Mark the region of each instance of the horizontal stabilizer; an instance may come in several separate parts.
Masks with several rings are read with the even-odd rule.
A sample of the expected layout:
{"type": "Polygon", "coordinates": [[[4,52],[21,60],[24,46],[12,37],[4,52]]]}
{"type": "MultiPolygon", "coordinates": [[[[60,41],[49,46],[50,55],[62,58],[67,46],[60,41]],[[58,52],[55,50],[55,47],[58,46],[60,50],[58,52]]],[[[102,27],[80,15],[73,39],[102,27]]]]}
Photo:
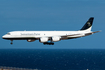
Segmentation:
{"type": "Polygon", "coordinates": [[[95,33],[102,32],[100,31],[96,31],[94,32],[86,33],[85,36],[91,35],[95,33]]]}
{"type": "Polygon", "coordinates": [[[102,31],[94,31],[96,32],[91,32],[93,33],[97,33],[102,31]]]}

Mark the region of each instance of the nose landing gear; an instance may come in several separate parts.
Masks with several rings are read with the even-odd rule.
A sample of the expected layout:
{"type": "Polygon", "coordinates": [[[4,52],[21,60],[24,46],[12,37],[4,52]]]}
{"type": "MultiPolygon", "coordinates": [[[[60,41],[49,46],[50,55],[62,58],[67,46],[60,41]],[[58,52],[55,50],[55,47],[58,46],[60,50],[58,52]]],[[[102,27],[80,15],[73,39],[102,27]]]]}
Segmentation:
{"type": "Polygon", "coordinates": [[[12,45],[13,44],[13,40],[12,39],[10,44],[12,45]]]}

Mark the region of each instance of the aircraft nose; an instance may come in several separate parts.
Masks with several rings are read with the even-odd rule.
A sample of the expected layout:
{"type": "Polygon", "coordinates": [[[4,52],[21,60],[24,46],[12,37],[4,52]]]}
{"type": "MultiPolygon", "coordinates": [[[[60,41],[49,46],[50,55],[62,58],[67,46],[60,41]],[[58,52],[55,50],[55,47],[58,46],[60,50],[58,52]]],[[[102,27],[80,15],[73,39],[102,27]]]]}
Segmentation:
{"type": "Polygon", "coordinates": [[[6,35],[3,35],[2,38],[5,39],[6,37],[6,35]]]}

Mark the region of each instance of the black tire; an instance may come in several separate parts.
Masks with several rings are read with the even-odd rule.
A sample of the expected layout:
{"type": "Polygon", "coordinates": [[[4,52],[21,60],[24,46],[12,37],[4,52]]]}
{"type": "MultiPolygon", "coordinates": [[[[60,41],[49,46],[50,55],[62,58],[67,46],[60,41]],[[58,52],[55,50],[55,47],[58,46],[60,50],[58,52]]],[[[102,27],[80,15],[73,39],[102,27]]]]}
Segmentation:
{"type": "Polygon", "coordinates": [[[10,44],[12,45],[14,43],[11,42],[10,44]]]}

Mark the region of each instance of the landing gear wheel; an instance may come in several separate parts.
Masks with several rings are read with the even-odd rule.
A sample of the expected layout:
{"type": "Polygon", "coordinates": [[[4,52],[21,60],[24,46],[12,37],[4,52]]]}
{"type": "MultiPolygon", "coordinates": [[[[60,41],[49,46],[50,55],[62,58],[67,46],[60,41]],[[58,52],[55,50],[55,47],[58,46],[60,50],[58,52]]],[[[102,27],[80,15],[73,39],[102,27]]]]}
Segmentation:
{"type": "Polygon", "coordinates": [[[14,43],[11,42],[10,44],[12,45],[14,43]]]}
{"type": "Polygon", "coordinates": [[[51,44],[54,45],[54,43],[51,44]]]}
{"type": "Polygon", "coordinates": [[[47,42],[42,44],[46,45],[54,45],[54,43],[50,42],[47,42]]]}

